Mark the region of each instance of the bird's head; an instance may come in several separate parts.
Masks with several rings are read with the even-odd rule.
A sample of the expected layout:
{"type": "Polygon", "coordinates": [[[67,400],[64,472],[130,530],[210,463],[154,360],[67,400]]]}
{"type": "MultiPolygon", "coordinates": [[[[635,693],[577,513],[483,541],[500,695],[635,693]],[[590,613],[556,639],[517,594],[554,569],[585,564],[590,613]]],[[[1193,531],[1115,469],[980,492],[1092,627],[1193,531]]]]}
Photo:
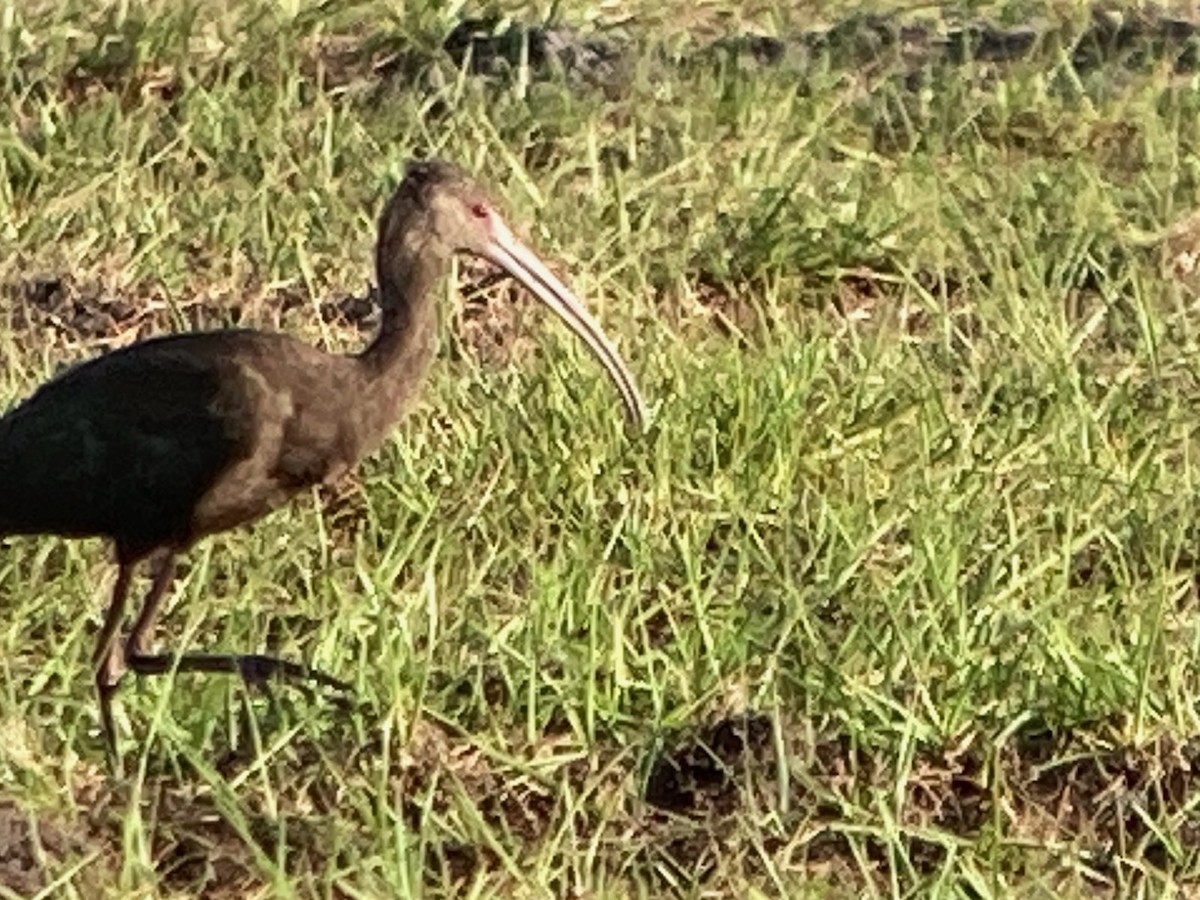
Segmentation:
{"type": "Polygon", "coordinates": [[[380,224],[380,255],[403,250],[409,254],[430,254],[442,259],[458,252],[478,256],[503,268],[557,314],[584,342],[610,374],[635,425],[645,425],[646,409],[627,366],[579,299],[549,269],[536,254],[515,237],[484,190],[459,167],[439,159],[409,162],[404,178],[385,209],[380,224]]]}
{"type": "Polygon", "coordinates": [[[420,240],[427,245],[432,242],[442,254],[461,252],[486,257],[491,245],[508,234],[508,229],[497,212],[494,204],[482,187],[458,166],[441,160],[410,161],[406,168],[405,176],[389,206],[389,211],[400,212],[400,216],[385,214],[385,228],[393,224],[403,227],[410,224],[409,219],[420,219],[420,240]]]}

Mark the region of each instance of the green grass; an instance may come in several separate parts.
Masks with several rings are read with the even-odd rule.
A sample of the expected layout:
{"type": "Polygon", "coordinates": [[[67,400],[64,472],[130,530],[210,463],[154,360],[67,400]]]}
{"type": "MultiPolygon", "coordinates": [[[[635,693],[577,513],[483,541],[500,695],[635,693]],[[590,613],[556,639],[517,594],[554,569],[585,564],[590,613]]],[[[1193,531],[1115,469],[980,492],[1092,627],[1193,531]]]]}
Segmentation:
{"type": "MultiPolygon", "coordinates": [[[[627,433],[608,381],[557,323],[493,290],[487,308],[507,322],[505,361],[481,356],[455,286],[446,287],[442,350],[419,406],[337,500],[304,498],[249,528],[208,540],[188,554],[159,637],[165,647],[279,651],[353,682],[361,704],[352,710],[282,689],[269,701],[222,677],[129,681],[118,697],[127,777],[106,774],[88,660],[114,572],[99,543],[12,538],[0,553],[0,831],[25,850],[0,851],[0,895],[244,897],[1007,896],[1184,895],[1197,886],[1195,751],[1199,676],[1197,296],[1151,236],[1192,211],[1200,172],[1197,76],[1118,55],[1089,70],[1050,40],[1017,63],[932,62],[905,78],[899,57],[867,65],[843,48],[765,68],[697,55],[696,47],[744,27],[779,34],[850,19],[852,4],[710,4],[693,16],[662,16],[660,4],[502,4],[516,19],[617,27],[636,44],[607,91],[552,70],[466,75],[437,48],[462,14],[455,3],[0,4],[0,409],[55,371],[133,333],[89,333],[31,307],[27,283],[57,277],[84,307],[123,297],[157,331],[233,322],[286,329],[339,351],[363,337],[320,316],[322,302],[362,292],[370,280],[374,217],[410,155],[444,155],[481,174],[516,227],[563,271],[621,346],[655,412],[648,436],[627,433]],[[671,814],[653,806],[664,760],[743,713],[765,716],[754,749],[671,814]]],[[[1076,8],[1013,1],[905,14],[1043,24],[1075,34],[1089,21],[1076,8]]]]}

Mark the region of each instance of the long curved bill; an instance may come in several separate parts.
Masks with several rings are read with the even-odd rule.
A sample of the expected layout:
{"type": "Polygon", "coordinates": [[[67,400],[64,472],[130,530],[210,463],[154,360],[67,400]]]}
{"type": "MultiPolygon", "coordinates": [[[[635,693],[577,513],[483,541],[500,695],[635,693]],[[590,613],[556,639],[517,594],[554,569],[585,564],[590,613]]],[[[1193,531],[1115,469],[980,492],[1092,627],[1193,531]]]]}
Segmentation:
{"type": "Polygon", "coordinates": [[[594,318],[589,314],[581,302],[545,265],[530,249],[526,247],[498,220],[493,220],[492,242],[487,249],[487,257],[515,277],[556,314],[578,335],[608,372],[621,396],[630,420],[639,428],[644,428],[647,418],[646,408],[629,370],[594,318]]]}

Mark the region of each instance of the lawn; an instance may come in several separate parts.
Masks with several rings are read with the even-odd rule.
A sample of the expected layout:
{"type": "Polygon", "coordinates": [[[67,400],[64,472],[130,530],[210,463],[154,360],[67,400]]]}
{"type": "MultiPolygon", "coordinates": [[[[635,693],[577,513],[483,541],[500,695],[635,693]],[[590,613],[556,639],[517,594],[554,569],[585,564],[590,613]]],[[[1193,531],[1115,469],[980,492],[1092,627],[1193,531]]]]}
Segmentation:
{"type": "Polygon", "coordinates": [[[160,647],[280,653],[354,684],[352,704],[283,686],[259,692],[221,675],[127,680],[116,700],[124,774],[107,767],[93,688],[91,647],[116,572],[101,542],[9,537],[0,548],[0,897],[1015,897],[1194,896],[1200,889],[1200,460],[1200,218],[1200,21],[1185,11],[1018,1],[945,5],[714,1],[702,4],[353,2],[2,0],[0,34],[0,411],[66,364],[156,333],[232,325],[285,330],[337,353],[358,349],[375,328],[372,254],[377,213],[412,157],[443,156],[478,174],[516,229],[581,294],[629,362],[654,413],[646,434],[629,430],[605,373],[534,299],[467,259],[440,290],[442,342],[418,406],[353,476],[189,552],[158,634],[160,647]]]}

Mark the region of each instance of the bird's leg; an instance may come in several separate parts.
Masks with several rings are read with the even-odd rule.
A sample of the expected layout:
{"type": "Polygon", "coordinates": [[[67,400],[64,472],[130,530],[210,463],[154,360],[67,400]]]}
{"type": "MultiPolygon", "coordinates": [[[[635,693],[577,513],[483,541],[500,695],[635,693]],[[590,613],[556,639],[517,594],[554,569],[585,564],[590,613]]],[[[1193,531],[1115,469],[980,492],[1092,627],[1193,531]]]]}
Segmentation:
{"type": "Polygon", "coordinates": [[[179,672],[220,672],[238,674],[249,684],[262,686],[275,678],[314,683],[343,692],[351,692],[350,685],[310,667],[259,654],[154,654],[150,652],[154,627],[164,598],[174,576],[175,552],[167,550],[158,561],[152,586],[127,642],[123,661],[134,672],[144,675],[163,674],[174,669],[179,672]]]}
{"type": "Polygon", "coordinates": [[[119,651],[116,639],[123,613],[135,563],[121,561],[119,565],[111,599],[94,651],[93,662],[96,667],[96,679],[102,726],[109,751],[114,754],[116,749],[116,735],[111,710],[111,700],[124,669],[123,654],[119,651]]]}
{"type": "Polygon", "coordinates": [[[154,629],[161,610],[163,601],[175,577],[175,550],[164,550],[155,562],[152,583],[126,644],[124,658],[127,663],[131,658],[149,655],[152,646],[154,629]]]}

